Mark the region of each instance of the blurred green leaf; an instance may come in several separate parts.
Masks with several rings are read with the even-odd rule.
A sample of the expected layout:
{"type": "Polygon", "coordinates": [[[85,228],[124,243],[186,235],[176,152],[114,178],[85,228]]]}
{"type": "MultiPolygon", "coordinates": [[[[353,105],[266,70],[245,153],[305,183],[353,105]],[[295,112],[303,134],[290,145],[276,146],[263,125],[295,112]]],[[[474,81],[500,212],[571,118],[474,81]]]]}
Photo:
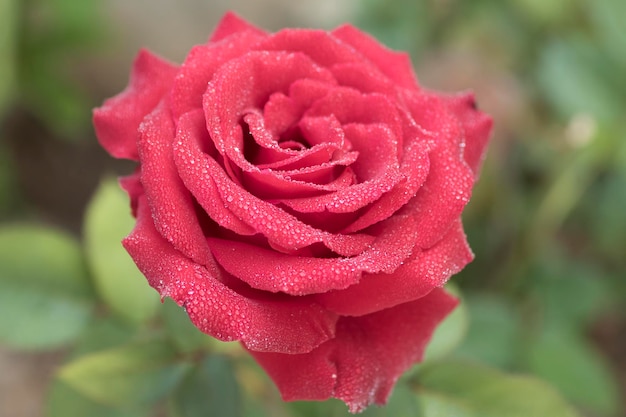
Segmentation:
{"type": "Polygon", "coordinates": [[[596,31],[599,35],[607,51],[611,52],[616,61],[622,63],[622,73],[626,66],[626,33],[624,30],[624,21],[626,18],[626,2],[619,0],[595,0],[584,2],[585,6],[590,10],[593,23],[596,31]]]}
{"type": "Polygon", "coordinates": [[[431,23],[428,18],[427,2],[420,0],[366,0],[363,8],[366,12],[357,17],[357,26],[369,33],[386,46],[395,50],[417,53],[425,46],[426,36],[431,27],[431,23]]]}
{"type": "Polygon", "coordinates": [[[568,405],[563,400],[553,388],[540,380],[531,377],[507,375],[499,371],[482,366],[458,361],[450,361],[424,366],[416,377],[418,394],[424,417],[577,417],[579,415],[568,405]]]}
{"type": "Polygon", "coordinates": [[[40,226],[28,225],[4,226],[0,231],[0,340],[14,347],[25,349],[45,349],[58,347],[74,341],[85,327],[92,313],[93,307],[92,291],[87,280],[87,274],[79,244],[75,239],[59,231],[40,226]]]}
{"type": "Polygon", "coordinates": [[[618,406],[618,395],[616,383],[599,354],[588,346],[581,337],[575,335],[558,326],[548,326],[543,329],[538,339],[531,347],[529,353],[529,361],[530,371],[552,384],[561,391],[564,396],[574,403],[594,412],[604,415],[612,415],[616,413],[618,406]]]}
{"type": "Polygon", "coordinates": [[[586,196],[585,204],[584,223],[589,225],[592,238],[592,245],[606,255],[610,256],[616,261],[624,261],[624,247],[626,247],[626,217],[623,212],[626,205],[626,168],[620,172],[611,172],[595,185],[586,196]]]}
{"type": "Polygon", "coordinates": [[[211,415],[235,417],[243,416],[242,401],[238,383],[235,378],[235,372],[230,360],[223,356],[214,355],[206,357],[200,364],[191,369],[182,382],[173,393],[172,406],[176,417],[205,417],[210,409],[211,415]]]}
{"type": "Polygon", "coordinates": [[[100,351],[129,343],[135,337],[137,332],[135,327],[123,322],[112,316],[104,316],[91,321],[87,329],[82,332],[71,354],[72,359],[91,353],[100,351]]]}
{"type": "Polygon", "coordinates": [[[521,336],[519,313],[513,305],[501,297],[485,295],[472,295],[466,297],[465,301],[469,314],[469,329],[466,337],[457,351],[459,355],[480,360],[494,366],[506,368],[514,364],[519,353],[521,336]]]}
{"type": "Polygon", "coordinates": [[[162,398],[180,382],[185,372],[189,369],[190,365],[179,360],[175,350],[170,345],[158,340],[149,340],[143,342],[92,353],[78,358],[61,368],[58,375],[61,380],[86,397],[101,404],[132,409],[149,405],[162,398]]]}
{"type": "MultiPolygon", "coordinates": [[[[394,388],[387,404],[383,406],[372,405],[358,415],[365,417],[427,417],[421,413],[421,407],[417,396],[408,386],[403,379],[394,388]]],[[[292,416],[303,417],[316,417],[320,416],[329,417],[349,417],[354,415],[348,411],[348,407],[341,401],[332,399],[324,402],[303,401],[288,403],[287,406],[292,412],[292,416]]]]}
{"type": "Polygon", "coordinates": [[[74,1],[70,0],[36,0],[21,3],[18,60],[17,74],[21,104],[45,123],[47,128],[55,132],[57,136],[68,140],[86,136],[81,134],[90,126],[90,110],[93,106],[86,93],[86,85],[81,84],[77,69],[81,66],[86,54],[92,52],[95,42],[102,34],[100,2],[93,0],[74,1]]]}
{"type": "Polygon", "coordinates": [[[159,297],[156,291],[151,288],[121,244],[121,240],[131,231],[134,225],[134,220],[131,215],[127,197],[114,180],[110,179],[103,180],[87,208],[84,228],[85,234],[85,244],[89,265],[94,275],[97,290],[104,301],[113,311],[125,319],[133,323],[142,323],[154,316],[159,306],[159,297]]]}
{"type": "Polygon", "coordinates": [[[543,321],[567,330],[578,331],[584,331],[592,318],[600,312],[609,304],[611,294],[603,273],[592,264],[572,260],[555,248],[550,248],[543,252],[538,260],[539,264],[531,270],[533,293],[539,303],[534,309],[542,316],[543,321]]]}
{"type": "Polygon", "coordinates": [[[531,17],[535,20],[544,23],[552,23],[557,22],[565,17],[571,10],[571,0],[554,0],[550,1],[536,0],[516,0],[515,3],[531,17]]]}
{"type": "Polygon", "coordinates": [[[190,353],[200,350],[206,350],[211,344],[211,337],[203,333],[192,323],[184,309],[176,304],[171,298],[166,298],[160,312],[163,314],[164,323],[168,334],[181,353],[190,353]]]}
{"type": "Polygon", "coordinates": [[[538,82],[544,94],[559,113],[563,116],[568,118],[578,114],[589,114],[601,121],[610,120],[621,116],[624,106],[623,98],[613,85],[609,81],[613,76],[617,79],[621,79],[621,72],[614,74],[605,72],[615,69],[599,49],[588,41],[577,38],[573,40],[563,40],[550,42],[542,49],[538,70],[538,82]]]}
{"type": "Polygon", "coordinates": [[[141,411],[133,410],[131,411],[107,406],[96,402],[84,396],[79,392],[64,382],[56,380],[52,384],[48,396],[45,409],[47,417],[143,417],[149,415],[148,410],[141,411]]]}
{"type": "Polygon", "coordinates": [[[4,113],[4,109],[9,99],[12,94],[15,80],[15,69],[16,61],[15,52],[16,40],[17,4],[16,0],[0,0],[0,117],[4,113]]]}
{"type": "MultiPolygon", "coordinates": [[[[440,359],[451,353],[463,340],[467,332],[469,324],[468,312],[464,301],[461,301],[454,311],[449,315],[445,319],[436,329],[430,342],[427,346],[424,356],[424,361],[427,361],[440,359]]],[[[455,296],[460,297],[459,290],[451,284],[447,284],[446,289],[455,296]]]]}

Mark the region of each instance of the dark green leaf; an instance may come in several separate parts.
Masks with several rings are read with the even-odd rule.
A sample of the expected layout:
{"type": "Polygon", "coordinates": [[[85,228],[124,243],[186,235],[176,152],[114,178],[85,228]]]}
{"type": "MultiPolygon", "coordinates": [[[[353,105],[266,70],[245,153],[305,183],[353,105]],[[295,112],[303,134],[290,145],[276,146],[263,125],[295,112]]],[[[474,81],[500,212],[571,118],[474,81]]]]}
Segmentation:
{"type": "Polygon", "coordinates": [[[617,410],[619,403],[616,382],[600,355],[584,342],[582,338],[564,330],[560,327],[546,327],[536,342],[530,347],[529,360],[530,369],[533,373],[551,383],[561,391],[567,399],[585,408],[604,415],[613,415],[617,410]]]}
{"type": "Polygon", "coordinates": [[[115,180],[107,179],[101,183],[86,212],[85,231],[87,257],[95,279],[97,290],[104,301],[112,310],[123,318],[133,323],[141,323],[151,318],[156,312],[159,305],[159,295],[151,288],[121,244],[121,240],[131,231],[134,225],[134,220],[131,215],[128,199],[115,180]]]}
{"type": "Polygon", "coordinates": [[[552,387],[538,379],[524,376],[512,376],[490,368],[459,361],[449,361],[423,367],[417,377],[418,386],[417,390],[423,410],[424,417],[564,417],[574,417],[579,416],[558,394],[552,387]]]}
{"type": "Polygon", "coordinates": [[[211,337],[201,332],[191,321],[183,308],[179,306],[171,299],[167,298],[164,302],[161,310],[163,314],[164,321],[167,332],[179,350],[183,353],[189,353],[200,350],[206,350],[211,344],[211,337]]]}
{"type": "Polygon", "coordinates": [[[465,301],[469,314],[469,329],[466,337],[457,351],[459,355],[477,359],[498,367],[511,367],[515,362],[520,346],[520,320],[518,311],[503,299],[494,296],[482,295],[467,296],[465,301]]]}
{"type": "Polygon", "coordinates": [[[77,241],[64,233],[44,227],[25,226],[6,226],[0,230],[0,340],[12,346],[27,349],[40,349],[57,347],[73,341],[85,327],[92,313],[93,307],[92,291],[89,285],[81,251],[77,241]]]}
{"type": "Polygon", "coordinates": [[[84,396],[94,401],[108,406],[133,408],[147,406],[162,398],[178,384],[191,365],[181,361],[177,358],[175,349],[161,341],[155,340],[150,340],[143,342],[92,353],[78,358],[63,367],[59,372],[60,379],[84,396]]]}
{"type": "Polygon", "coordinates": [[[210,415],[235,417],[242,416],[242,401],[232,364],[225,356],[208,356],[201,364],[190,371],[175,392],[172,405],[178,417],[206,417],[210,411],[210,415]]]}

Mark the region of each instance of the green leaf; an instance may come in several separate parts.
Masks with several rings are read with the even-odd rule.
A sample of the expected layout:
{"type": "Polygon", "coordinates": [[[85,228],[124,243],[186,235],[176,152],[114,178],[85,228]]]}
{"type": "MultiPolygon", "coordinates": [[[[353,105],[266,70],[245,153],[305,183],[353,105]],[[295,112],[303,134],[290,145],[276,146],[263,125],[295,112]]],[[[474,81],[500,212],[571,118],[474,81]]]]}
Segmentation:
{"type": "MultiPolygon", "coordinates": [[[[461,343],[467,332],[469,323],[467,308],[463,299],[453,312],[445,318],[445,320],[437,327],[429,344],[426,349],[424,357],[424,361],[436,360],[444,357],[449,354],[461,343]]],[[[449,284],[445,288],[455,296],[460,297],[460,293],[456,286],[449,284]]]]}
{"type": "Polygon", "coordinates": [[[163,314],[164,323],[168,334],[179,351],[183,353],[190,353],[200,350],[206,350],[211,344],[211,337],[203,333],[192,323],[184,309],[176,304],[171,298],[165,299],[161,310],[163,314]]]}
{"type": "Polygon", "coordinates": [[[148,410],[126,410],[107,406],[96,402],[84,396],[79,392],[64,382],[56,380],[52,383],[46,403],[46,417],[143,417],[149,415],[148,410]]]}
{"type": "Polygon", "coordinates": [[[150,340],[142,342],[97,352],[80,357],[61,368],[58,375],[60,379],[82,395],[93,401],[109,406],[131,408],[144,407],[153,403],[163,397],[175,387],[189,368],[189,364],[178,360],[175,350],[170,345],[158,340],[150,340]]]}
{"type": "Polygon", "coordinates": [[[626,15],[626,2],[619,0],[596,0],[588,2],[584,2],[585,7],[589,8],[593,23],[595,28],[608,51],[612,53],[613,57],[623,65],[626,65],[626,33],[623,26],[626,15]]]}
{"type": "Polygon", "coordinates": [[[190,371],[173,395],[172,404],[176,417],[207,417],[207,411],[211,409],[211,415],[235,417],[242,416],[242,401],[238,383],[235,378],[235,371],[230,361],[225,357],[216,355],[205,358],[200,365],[190,371]]]}
{"type": "Polygon", "coordinates": [[[80,337],[77,341],[76,346],[71,353],[71,358],[74,359],[89,354],[129,343],[136,336],[137,328],[117,319],[117,317],[109,316],[98,318],[92,321],[87,329],[83,331],[80,337]]]}
{"type": "Polygon", "coordinates": [[[596,315],[609,305],[611,296],[605,273],[595,265],[581,260],[572,260],[559,247],[550,247],[545,249],[538,259],[538,264],[532,270],[530,282],[533,286],[533,293],[538,301],[543,320],[551,325],[564,329],[569,329],[583,332],[596,315]]]}
{"type": "MultiPolygon", "coordinates": [[[[358,416],[367,417],[427,417],[421,413],[421,406],[417,396],[402,379],[395,387],[386,405],[383,406],[371,405],[358,416]]],[[[320,416],[329,417],[349,417],[354,415],[348,411],[348,407],[341,401],[334,399],[322,402],[302,401],[288,403],[287,406],[291,411],[293,416],[302,417],[316,417],[320,416]]]]}
{"type": "Polygon", "coordinates": [[[606,81],[610,78],[603,72],[613,66],[599,50],[587,41],[577,40],[569,41],[557,41],[548,43],[542,52],[538,70],[538,81],[546,96],[562,116],[569,117],[578,114],[589,114],[599,120],[609,120],[620,116],[623,109],[623,99],[612,84],[606,81]]]}
{"type": "Polygon", "coordinates": [[[121,240],[131,231],[134,225],[134,220],[131,215],[127,197],[114,180],[110,179],[105,179],[98,188],[87,209],[85,224],[85,243],[89,265],[94,275],[97,290],[104,301],[115,313],[132,323],[142,323],[151,318],[157,311],[159,304],[159,295],[151,288],[121,244],[121,240]]]}
{"type": "Polygon", "coordinates": [[[448,361],[423,367],[417,377],[417,389],[424,417],[569,417],[579,416],[558,394],[551,386],[542,381],[532,377],[507,375],[499,371],[482,366],[459,361],[448,361]]]}
{"type": "Polygon", "coordinates": [[[616,382],[599,354],[588,346],[582,338],[564,330],[560,327],[551,326],[545,328],[539,338],[531,347],[529,353],[529,363],[530,369],[533,373],[549,382],[559,389],[565,397],[574,403],[600,414],[611,415],[615,414],[619,406],[618,394],[616,382]]]}
{"type": "Polygon", "coordinates": [[[91,316],[93,308],[92,292],[88,281],[80,247],[75,239],[59,231],[39,226],[3,226],[0,230],[0,340],[13,347],[25,349],[44,349],[55,348],[72,342],[81,333],[91,316]]]}
{"type": "Polygon", "coordinates": [[[457,351],[461,356],[479,360],[498,367],[511,367],[515,362],[519,351],[521,338],[520,329],[521,321],[518,313],[514,307],[501,298],[484,294],[485,295],[468,295],[465,300],[466,306],[469,312],[469,329],[467,335],[457,351]]]}

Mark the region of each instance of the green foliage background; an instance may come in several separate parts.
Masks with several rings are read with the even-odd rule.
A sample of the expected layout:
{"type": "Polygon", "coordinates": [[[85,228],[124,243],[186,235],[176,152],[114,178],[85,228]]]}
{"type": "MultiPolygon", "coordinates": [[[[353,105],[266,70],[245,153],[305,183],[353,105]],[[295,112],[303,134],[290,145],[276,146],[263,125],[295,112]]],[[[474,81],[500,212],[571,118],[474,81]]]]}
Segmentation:
{"type": "MultiPolygon", "coordinates": [[[[623,416],[626,393],[626,193],[626,30],[626,3],[621,0],[476,0],[366,0],[359,2],[352,21],[393,48],[411,51],[419,78],[426,87],[451,91],[473,88],[483,109],[495,117],[496,129],[482,174],[463,221],[477,260],[452,280],[465,302],[438,331],[425,361],[402,379],[387,407],[367,409],[363,416],[492,417],[623,416]]],[[[111,94],[74,75],[78,64],[106,49],[113,30],[96,0],[0,0],[0,345],[28,356],[47,351],[61,352],[65,360],[51,379],[42,410],[49,417],[230,416],[347,416],[346,407],[338,401],[283,403],[270,381],[236,344],[219,343],[201,334],[189,322],[184,312],[168,299],[162,305],[118,243],[133,225],[125,198],[110,173],[129,172],[130,166],[113,163],[98,149],[90,127],[90,109],[111,94]]]]}

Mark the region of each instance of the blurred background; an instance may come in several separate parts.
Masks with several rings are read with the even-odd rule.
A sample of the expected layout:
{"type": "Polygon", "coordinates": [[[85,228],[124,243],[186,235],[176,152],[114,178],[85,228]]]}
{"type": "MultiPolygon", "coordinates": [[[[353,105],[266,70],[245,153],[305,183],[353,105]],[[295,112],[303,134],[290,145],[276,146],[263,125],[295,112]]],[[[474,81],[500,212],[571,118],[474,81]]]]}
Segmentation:
{"type": "MultiPolygon", "coordinates": [[[[446,91],[474,89],[480,107],[495,118],[495,130],[482,176],[464,216],[467,234],[477,259],[453,280],[464,295],[467,320],[464,339],[452,354],[472,358],[506,371],[532,374],[549,382],[586,417],[626,416],[626,149],[626,3],[622,0],[361,0],[255,0],[106,0],[0,0],[0,230],[17,224],[51,228],[88,247],[86,207],[104,176],[129,173],[133,166],[110,158],[98,146],[91,125],[91,109],[125,88],[132,59],[141,46],[179,63],[193,44],[203,43],[224,12],[229,9],[270,32],[288,26],[330,28],[347,21],[369,32],[390,47],[411,52],[420,83],[427,88],[446,91]]],[[[55,370],[68,354],[71,337],[50,344],[25,342],[9,335],[16,324],[14,287],[0,278],[0,417],[33,417],[45,415],[45,399],[55,370]]],[[[0,242],[0,273],[7,273],[20,256],[5,239],[0,242]]]]}

